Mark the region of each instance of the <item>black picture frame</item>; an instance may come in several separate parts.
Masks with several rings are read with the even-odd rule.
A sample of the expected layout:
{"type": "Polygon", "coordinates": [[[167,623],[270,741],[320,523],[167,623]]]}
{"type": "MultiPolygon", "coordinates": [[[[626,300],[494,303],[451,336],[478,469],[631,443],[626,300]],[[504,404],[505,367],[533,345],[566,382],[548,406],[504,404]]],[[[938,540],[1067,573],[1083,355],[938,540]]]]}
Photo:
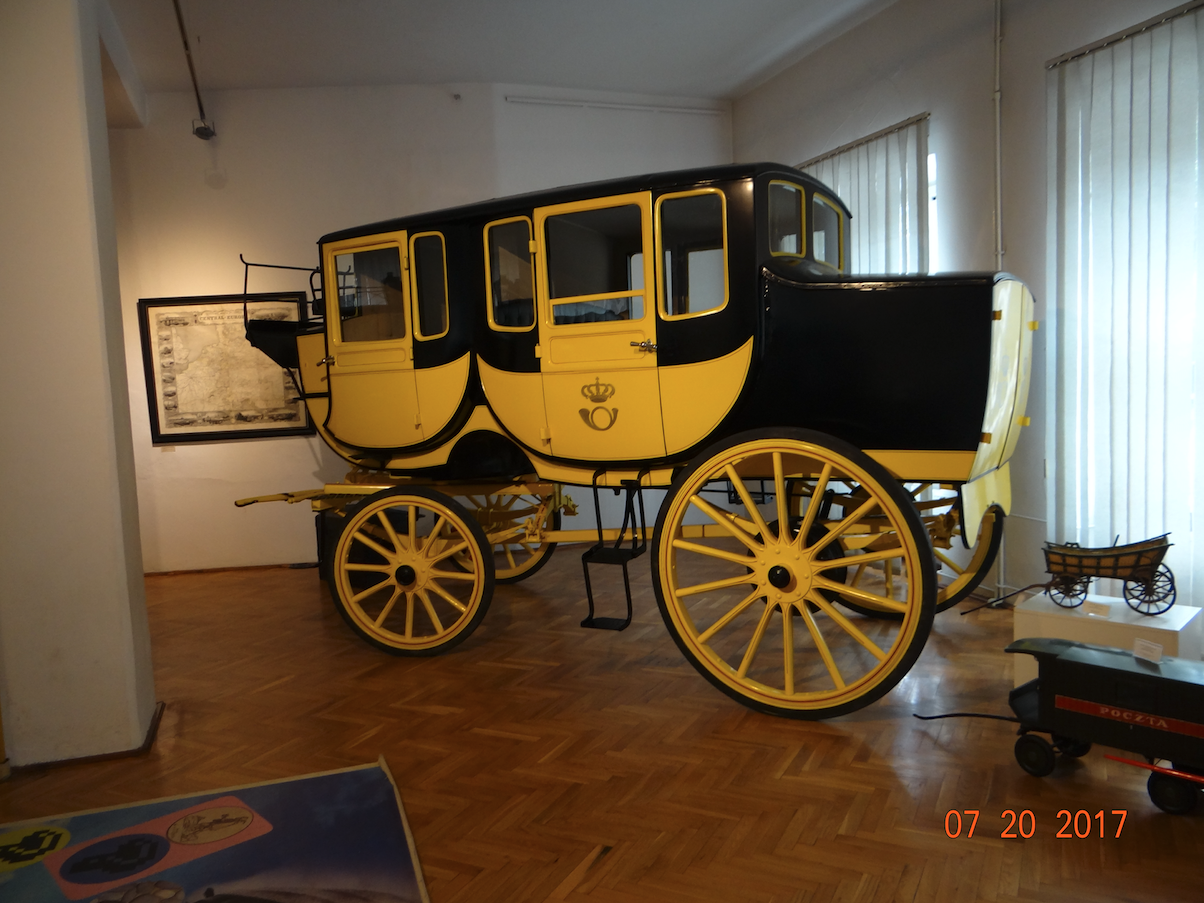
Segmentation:
{"type": "Polygon", "coordinates": [[[304,291],[143,299],[137,303],[152,443],[157,445],[311,435],[316,431],[292,374],[247,342],[244,324],[244,304],[248,319],[298,322],[300,330],[306,319],[306,296],[304,291]]]}

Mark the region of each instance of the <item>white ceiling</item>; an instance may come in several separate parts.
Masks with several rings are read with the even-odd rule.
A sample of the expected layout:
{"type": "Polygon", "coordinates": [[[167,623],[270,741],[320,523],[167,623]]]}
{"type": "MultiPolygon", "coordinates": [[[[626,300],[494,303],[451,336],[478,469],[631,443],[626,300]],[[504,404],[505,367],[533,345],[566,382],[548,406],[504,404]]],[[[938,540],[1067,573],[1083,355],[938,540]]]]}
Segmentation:
{"type": "MultiPolygon", "coordinates": [[[[222,89],[485,82],[713,99],[737,97],[896,0],[181,0],[201,91],[222,89]]],[[[187,65],[171,0],[109,0],[146,92],[191,90],[187,65]]]]}

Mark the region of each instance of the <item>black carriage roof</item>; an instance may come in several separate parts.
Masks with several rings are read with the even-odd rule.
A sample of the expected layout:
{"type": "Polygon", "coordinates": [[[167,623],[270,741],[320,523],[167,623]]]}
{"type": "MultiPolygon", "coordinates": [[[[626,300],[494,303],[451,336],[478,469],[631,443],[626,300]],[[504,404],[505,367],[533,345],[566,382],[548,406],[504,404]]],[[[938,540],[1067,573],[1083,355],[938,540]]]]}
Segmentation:
{"type": "MultiPolygon", "coordinates": [[[[692,187],[777,173],[826,189],[819,181],[795,168],[784,164],[764,162],[758,163],[735,164],[671,171],[578,184],[488,200],[434,211],[419,213],[341,230],[327,234],[319,240],[320,244],[433,224],[514,215],[532,208],[592,198],[640,191],[692,187]]],[[[849,211],[834,193],[827,189],[830,196],[839,202],[847,215],[849,211]]]]}

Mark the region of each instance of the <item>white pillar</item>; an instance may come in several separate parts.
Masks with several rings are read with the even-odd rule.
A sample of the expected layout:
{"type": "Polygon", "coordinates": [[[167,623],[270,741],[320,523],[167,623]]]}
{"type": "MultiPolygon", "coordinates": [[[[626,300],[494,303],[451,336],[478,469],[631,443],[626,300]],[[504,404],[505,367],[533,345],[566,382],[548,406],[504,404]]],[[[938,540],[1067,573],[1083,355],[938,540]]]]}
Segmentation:
{"type": "Polygon", "coordinates": [[[153,713],[154,694],[137,518],[136,488],[130,430],[96,0],[3,0],[0,6],[0,190],[0,406],[0,708],[9,760],[18,765],[128,750],[142,744],[153,713]]]}

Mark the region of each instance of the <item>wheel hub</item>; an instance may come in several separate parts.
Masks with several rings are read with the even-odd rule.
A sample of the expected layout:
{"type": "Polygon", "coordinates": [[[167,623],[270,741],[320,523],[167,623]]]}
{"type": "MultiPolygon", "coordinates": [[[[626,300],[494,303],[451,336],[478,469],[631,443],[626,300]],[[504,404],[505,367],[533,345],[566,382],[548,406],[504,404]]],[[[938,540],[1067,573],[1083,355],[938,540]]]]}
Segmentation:
{"type": "Polygon", "coordinates": [[[792,577],[790,571],[785,567],[781,565],[775,565],[769,569],[767,577],[771,585],[778,589],[784,589],[790,584],[792,577]]]}
{"type": "Polygon", "coordinates": [[[396,568],[394,575],[396,583],[402,587],[408,587],[415,583],[417,576],[416,572],[413,567],[403,564],[396,568]]]}

